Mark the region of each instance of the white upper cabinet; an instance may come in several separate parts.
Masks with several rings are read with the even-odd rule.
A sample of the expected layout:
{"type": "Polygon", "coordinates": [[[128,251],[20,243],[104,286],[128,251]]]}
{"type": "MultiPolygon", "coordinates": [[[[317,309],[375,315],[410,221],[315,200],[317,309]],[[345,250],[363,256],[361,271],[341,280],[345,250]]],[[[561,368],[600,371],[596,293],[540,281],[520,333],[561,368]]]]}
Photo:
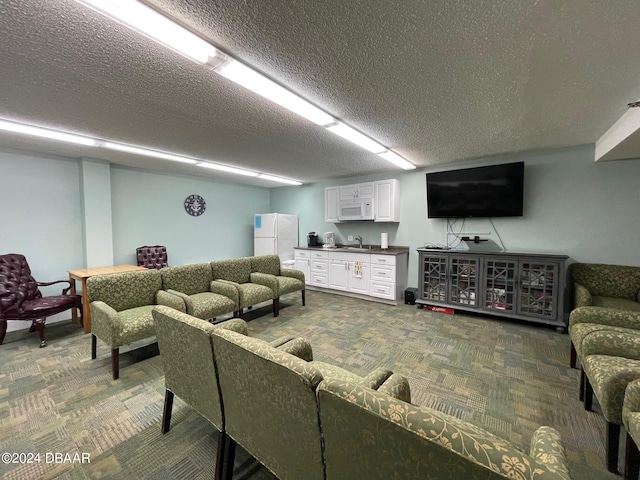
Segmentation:
{"type": "Polygon", "coordinates": [[[390,179],[374,182],[375,196],[375,212],[374,221],[379,222],[400,222],[400,206],[399,183],[398,179],[390,179]]]}
{"type": "Polygon", "coordinates": [[[368,182],[366,183],[355,184],[349,185],[344,185],[339,187],[340,191],[340,200],[370,199],[374,197],[374,182],[368,182]]]}
{"type": "Polygon", "coordinates": [[[339,191],[339,187],[329,187],[325,188],[325,222],[334,223],[339,223],[338,214],[339,191]]]}

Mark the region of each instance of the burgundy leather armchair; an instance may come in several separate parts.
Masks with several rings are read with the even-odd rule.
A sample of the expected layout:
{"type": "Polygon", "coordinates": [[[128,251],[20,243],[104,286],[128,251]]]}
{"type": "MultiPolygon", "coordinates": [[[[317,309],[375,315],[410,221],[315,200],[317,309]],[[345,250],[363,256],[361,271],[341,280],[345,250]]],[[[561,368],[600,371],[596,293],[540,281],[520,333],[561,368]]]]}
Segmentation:
{"type": "Polygon", "coordinates": [[[71,285],[68,280],[61,280],[47,283],[37,282],[33,277],[29,266],[25,257],[20,254],[5,254],[0,256],[0,345],[3,343],[7,328],[7,320],[32,320],[30,331],[37,331],[41,341],[40,347],[46,346],[44,331],[46,318],[50,316],[72,308],[78,308],[80,312],[80,322],[82,326],[82,306],[81,295],[68,295],[71,285]],[[63,290],[61,295],[43,297],[38,287],[53,285],[58,283],[66,283],[70,285],[63,290]]]}
{"type": "Polygon", "coordinates": [[[138,247],[136,251],[137,255],[137,265],[150,269],[160,269],[168,266],[168,258],[166,246],[156,245],[154,246],[146,246],[138,247]]]}

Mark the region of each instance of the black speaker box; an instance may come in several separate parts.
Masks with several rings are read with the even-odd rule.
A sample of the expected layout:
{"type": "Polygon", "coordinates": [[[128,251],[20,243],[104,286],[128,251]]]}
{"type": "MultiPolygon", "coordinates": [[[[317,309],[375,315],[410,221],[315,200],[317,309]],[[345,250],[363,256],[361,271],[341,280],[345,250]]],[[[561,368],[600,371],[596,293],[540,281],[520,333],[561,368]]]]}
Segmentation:
{"type": "Polygon", "coordinates": [[[414,305],[415,303],[416,298],[417,294],[417,288],[410,287],[410,288],[405,289],[404,294],[404,303],[407,304],[414,305]]]}

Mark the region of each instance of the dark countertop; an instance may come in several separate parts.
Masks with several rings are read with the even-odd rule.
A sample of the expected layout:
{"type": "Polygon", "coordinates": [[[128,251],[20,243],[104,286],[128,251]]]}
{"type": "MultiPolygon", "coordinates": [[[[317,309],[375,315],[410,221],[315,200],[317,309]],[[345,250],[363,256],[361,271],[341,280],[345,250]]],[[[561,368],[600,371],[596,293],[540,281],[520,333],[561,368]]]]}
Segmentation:
{"type": "Polygon", "coordinates": [[[390,245],[388,249],[381,249],[379,245],[363,245],[364,249],[354,248],[348,248],[351,246],[347,246],[338,244],[336,248],[310,247],[303,246],[295,247],[295,249],[320,251],[335,252],[363,253],[368,254],[398,255],[409,253],[409,247],[399,246],[394,246],[390,245]]]}

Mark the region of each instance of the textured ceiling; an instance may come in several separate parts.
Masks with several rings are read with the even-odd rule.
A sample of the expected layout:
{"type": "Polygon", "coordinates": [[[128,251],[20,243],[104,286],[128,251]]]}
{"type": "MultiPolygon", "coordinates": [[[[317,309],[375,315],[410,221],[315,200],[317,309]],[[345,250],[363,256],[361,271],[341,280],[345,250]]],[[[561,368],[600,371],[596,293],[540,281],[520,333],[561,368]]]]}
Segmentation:
{"type": "MultiPolygon", "coordinates": [[[[640,99],[640,4],[635,0],[566,1],[342,0],[307,1],[277,0],[146,0],[148,4],[170,16],[204,38],[408,159],[418,167],[456,162],[485,156],[594,143],[627,110],[626,103],[640,99]]],[[[384,160],[265,100],[73,0],[0,0],[0,117],[172,152],[309,182],[348,176],[397,171],[384,160]]],[[[100,158],[121,164],[158,171],[231,179],[256,185],[277,186],[260,180],[218,174],[195,167],[103,150],[61,145],[0,132],[0,146],[64,155],[100,158]]]]}

